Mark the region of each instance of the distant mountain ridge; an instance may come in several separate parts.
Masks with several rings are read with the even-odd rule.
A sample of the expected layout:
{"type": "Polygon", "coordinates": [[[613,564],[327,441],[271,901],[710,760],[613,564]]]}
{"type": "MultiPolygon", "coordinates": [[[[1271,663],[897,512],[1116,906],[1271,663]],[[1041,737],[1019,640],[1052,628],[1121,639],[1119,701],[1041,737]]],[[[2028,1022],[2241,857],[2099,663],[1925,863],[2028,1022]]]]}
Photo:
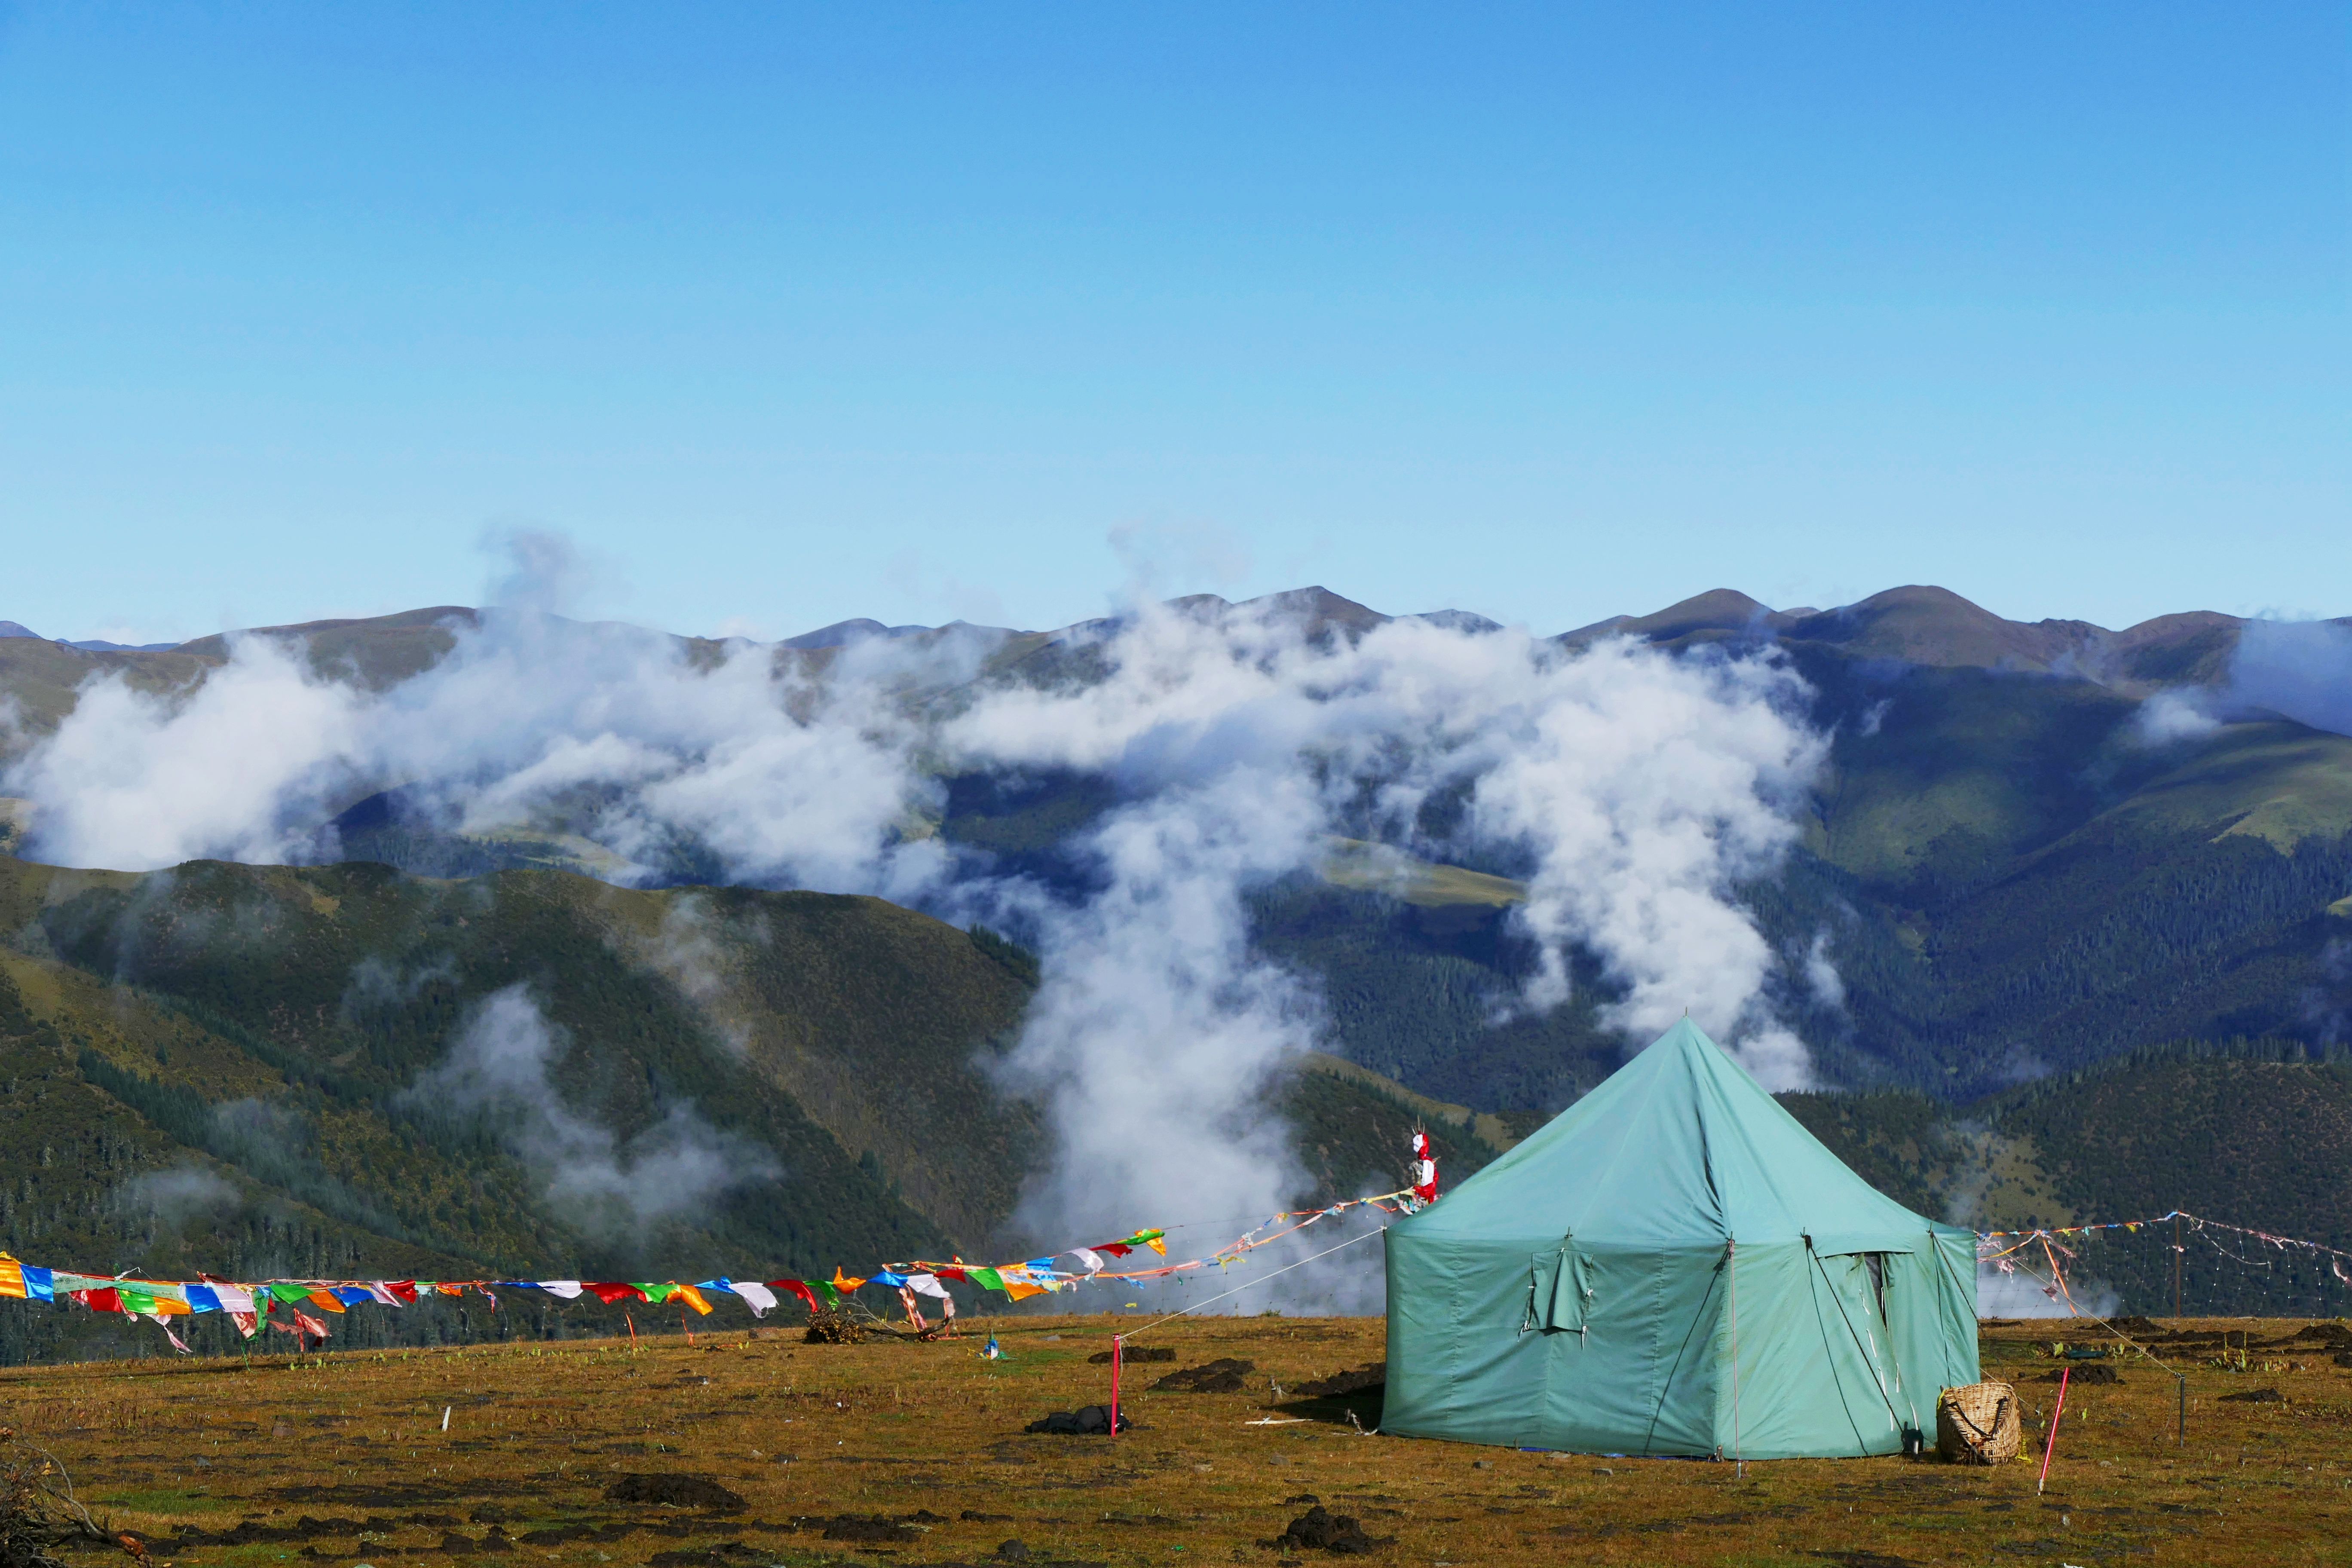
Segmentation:
{"type": "MultiPolygon", "coordinates": [[[[1986,1094],[2026,1061],[2069,1069],[2164,1039],[2261,1036],[2317,1043],[2352,1026],[2352,738],[2254,711],[2200,713],[2189,728],[2151,740],[2143,724],[2152,695],[2221,693],[2251,621],[2201,611],[2163,616],[2116,632],[2080,621],[2010,622],[1941,588],[1905,586],[1836,609],[1775,609],[1729,588],[1560,635],[1564,647],[1623,635],[1676,653],[1771,645],[1803,678],[1830,756],[1801,814],[1802,842],[1780,875],[1739,894],[1773,947],[1794,955],[1816,945],[1843,979],[1843,1000],[1824,1007],[1796,984],[1777,999],[1832,1083],[1906,1085],[1950,1099],[1986,1094]]],[[[1259,943],[1317,981],[1331,1007],[1334,1050],[1434,1099],[1495,1110],[1560,1105],[1607,1070],[1622,1043],[1600,1021],[1601,976],[1580,972],[1574,1001],[1549,1016],[1496,1022],[1484,998],[1515,984],[1507,860],[1394,878],[1346,857],[1256,898],[1259,943]]],[[[685,883],[712,879],[716,863],[682,844],[673,862],[631,869],[562,821],[509,835],[467,836],[408,812],[397,784],[356,793],[320,831],[320,856],[376,860],[438,878],[539,868],[685,883]]],[[[1046,632],[845,621],[776,645],[677,637],[679,658],[698,668],[761,649],[777,668],[818,678],[864,645],[968,640],[942,679],[1066,689],[1102,679],[1102,646],[1125,622],[1108,616],[1046,632]]],[[[1054,886],[1083,874],[1069,847],[1120,798],[1115,781],[1076,773],[1015,780],[940,778],[941,805],[918,808],[906,829],[1054,886]]],[[[0,685],[24,717],[14,744],[29,745],[70,708],[80,682],[110,671],[151,692],[185,689],[227,657],[229,640],[211,637],[161,654],[82,653],[35,639],[0,640],[0,685]]],[[[440,605],[397,616],[259,630],[301,650],[319,675],[383,689],[433,665],[484,612],[440,605]]],[[[1214,595],[1171,601],[1179,616],[1273,617],[1310,639],[1358,637],[1396,618],[1317,585],[1234,605],[1214,595]]],[[[0,801],[0,850],[27,843],[26,805],[0,801]]],[[[1442,610],[1417,618],[1476,634],[1496,628],[1485,618],[1442,610]]],[[[907,692],[916,710],[953,710],[961,688],[907,692]]]]}
{"type": "MultiPolygon", "coordinates": [[[[2140,697],[2170,686],[2209,684],[2221,677],[2248,619],[2209,610],[2166,614],[2116,631],[2081,620],[2011,621],[1940,586],[1907,584],[1832,609],[1774,608],[1732,587],[1709,590],[1653,613],[1619,615],[1559,634],[1551,640],[1578,647],[1606,636],[1627,636],[1663,645],[1747,638],[1833,646],[1850,656],[1948,668],[1968,668],[2066,674],[2140,697]]],[[[225,661],[235,637],[259,637],[301,642],[322,668],[341,663],[374,686],[425,668],[451,647],[450,626],[478,625],[480,609],[442,605],[375,617],[336,618],[215,634],[177,644],[124,645],[101,641],[50,642],[16,621],[0,621],[0,640],[17,639],[88,653],[173,654],[211,664],[225,661]]],[[[1474,612],[1450,608],[1402,617],[1377,611],[1317,584],[1235,603],[1210,594],[1170,601],[1182,614],[1214,616],[1238,611],[1292,619],[1310,637],[1330,631],[1357,635],[1394,619],[1416,619],[1469,633],[1501,629],[1498,623],[1474,612]]],[[[954,621],[941,626],[890,625],[858,616],[763,645],[754,639],[680,637],[680,641],[716,647],[729,642],[807,652],[835,651],[866,641],[953,636],[1000,645],[1098,637],[1122,624],[1119,617],[1097,617],[1040,632],[954,621]]],[[[0,666],[0,688],[40,679],[0,666]]],[[[77,666],[84,676],[104,667],[77,666]]]]}

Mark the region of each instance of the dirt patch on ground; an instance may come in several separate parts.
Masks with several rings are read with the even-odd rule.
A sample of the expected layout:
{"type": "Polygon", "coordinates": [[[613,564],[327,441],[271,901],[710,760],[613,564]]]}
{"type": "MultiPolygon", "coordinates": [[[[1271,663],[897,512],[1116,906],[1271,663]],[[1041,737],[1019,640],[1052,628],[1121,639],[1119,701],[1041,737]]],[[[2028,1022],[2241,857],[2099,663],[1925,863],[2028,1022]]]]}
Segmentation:
{"type": "Polygon", "coordinates": [[[695,1474],[666,1473],[625,1476],[607,1488],[604,1496],[611,1502],[695,1508],[724,1511],[737,1511],[747,1506],[744,1498],[709,1477],[695,1474]]]}
{"type": "Polygon", "coordinates": [[[1166,1376],[1152,1384],[1152,1392],[1177,1392],[1215,1394],[1237,1393],[1244,1390],[1244,1376],[1256,1371],[1254,1362],[1231,1358],[1220,1358],[1166,1376]]]}
{"type": "Polygon", "coordinates": [[[1368,1554],[1391,1543],[1391,1539],[1369,1537],[1353,1516],[1334,1516],[1318,1504],[1292,1521],[1281,1535],[1264,1544],[1275,1550],[1313,1550],[1345,1555],[1368,1554]]]}
{"type": "Polygon", "coordinates": [[[1332,1398],[1385,1389],[1385,1362],[1342,1372],[1300,1384],[1290,1392],[1310,1398],[1332,1398]]]}

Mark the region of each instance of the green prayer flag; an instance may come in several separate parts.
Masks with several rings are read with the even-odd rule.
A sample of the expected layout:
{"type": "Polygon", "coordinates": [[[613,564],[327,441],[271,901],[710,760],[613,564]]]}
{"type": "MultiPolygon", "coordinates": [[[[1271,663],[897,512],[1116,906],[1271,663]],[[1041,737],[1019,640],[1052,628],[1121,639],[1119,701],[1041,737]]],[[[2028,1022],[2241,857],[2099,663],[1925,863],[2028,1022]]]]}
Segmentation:
{"type": "Polygon", "coordinates": [[[1006,1291],[1006,1286],[999,1271],[989,1268],[969,1269],[968,1276],[971,1281],[987,1289],[1002,1291],[1006,1291]]]}

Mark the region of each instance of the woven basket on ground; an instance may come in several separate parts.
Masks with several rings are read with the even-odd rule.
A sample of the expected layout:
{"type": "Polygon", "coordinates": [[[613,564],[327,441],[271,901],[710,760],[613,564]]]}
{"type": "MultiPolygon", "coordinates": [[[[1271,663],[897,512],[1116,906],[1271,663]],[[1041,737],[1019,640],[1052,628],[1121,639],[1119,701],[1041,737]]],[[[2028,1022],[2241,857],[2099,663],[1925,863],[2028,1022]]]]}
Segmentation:
{"type": "Polygon", "coordinates": [[[2016,1458],[2021,1446],[2019,1404],[2012,1385],[1990,1382],[1942,1390],[1937,1405],[1937,1446],[1939,1456],[1947,1462],[1985,1465],[2000,1464],[2016,1458]]]}

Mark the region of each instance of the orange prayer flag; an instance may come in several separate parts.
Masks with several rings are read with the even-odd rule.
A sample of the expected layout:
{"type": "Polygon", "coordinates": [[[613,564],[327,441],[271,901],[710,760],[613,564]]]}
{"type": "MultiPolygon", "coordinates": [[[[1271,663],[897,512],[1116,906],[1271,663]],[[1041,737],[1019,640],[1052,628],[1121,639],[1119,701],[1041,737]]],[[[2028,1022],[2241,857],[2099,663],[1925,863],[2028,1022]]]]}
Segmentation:
{"type": "Polygon", "coordinates": [[[835,1274],[831,1282],[835,1289],[846,1296],[853,1292],[866,1282],[866,1279],[845,1277],[841,1268],[837,1265],[835,1274]]]}
{"type": "Polygon", "coordinates": [[[711,1312],[712,1307],[694,1286],[680,1284],[675,1293],[694,1307],[698,1313],[707,1315],[711,1312]]]}
{"type": "Polygon", "coordinates": [[[1020,1300],[1034,1295],[1046,1293],[1046,1287],[1016,1278],[1007,1278],[1004,1282],[1005,1290],[1013,1300],[1020,1300]]]}
{"type": "Polygon", "coordinates": [[[346,1311],[344,1305],[331,1290],[320,1289],[308,1292],[309,1300],[325,1310],[340,1313],[346,1311]]]}

